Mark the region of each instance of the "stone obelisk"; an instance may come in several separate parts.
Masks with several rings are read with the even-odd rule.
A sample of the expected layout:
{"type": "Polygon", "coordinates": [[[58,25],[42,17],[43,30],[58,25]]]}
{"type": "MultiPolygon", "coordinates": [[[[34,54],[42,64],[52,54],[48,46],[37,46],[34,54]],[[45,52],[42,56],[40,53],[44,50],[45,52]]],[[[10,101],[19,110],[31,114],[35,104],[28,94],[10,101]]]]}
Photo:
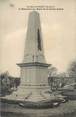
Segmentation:
{"type": "Polygon", "coordinates": [[[10,97],[15,99],[18,100],[28,101],[37,102],[42,100],[46,100],[50,97],[49,96],[47,93],[48,90],[50,89],[48,83],[48,66],[50,66],[50,64],[47,64],[45,59],[43,45],[42,35],[41,31],[40,18],[39,13],[35,11],[32,11],[29,15],[28,25],[26,38],[24,52],[24,57],[22,63],[16,64],[20,67],[21,71],[21,77],[20,75],[21,80],[21,83],[19,87],[17,92],[14,92],[12,96],[10,97]]]}

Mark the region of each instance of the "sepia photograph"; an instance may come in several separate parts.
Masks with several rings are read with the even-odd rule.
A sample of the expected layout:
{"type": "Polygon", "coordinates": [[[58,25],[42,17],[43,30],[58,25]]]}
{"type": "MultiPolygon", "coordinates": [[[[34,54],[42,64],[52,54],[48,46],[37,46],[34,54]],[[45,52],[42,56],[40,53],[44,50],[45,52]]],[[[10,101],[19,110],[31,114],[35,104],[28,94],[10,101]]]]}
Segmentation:
{"type": "Polygon", "coordinates": [[[76,1],[74,0],[0,0],[0,56],[0,117],[76,117],[76,1]]]}

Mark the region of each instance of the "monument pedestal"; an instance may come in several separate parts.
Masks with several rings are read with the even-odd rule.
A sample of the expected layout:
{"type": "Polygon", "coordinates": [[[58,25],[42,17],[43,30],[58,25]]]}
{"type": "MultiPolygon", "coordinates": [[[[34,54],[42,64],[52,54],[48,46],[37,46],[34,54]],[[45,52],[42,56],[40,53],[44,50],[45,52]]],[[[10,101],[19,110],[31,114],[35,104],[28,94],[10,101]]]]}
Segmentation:
{"type": "Polygon", "coordinates": [[[47,80],[48,74],[48,67],[50,64],[41,63],[37,62],[34,62],[30,63],[24,63],[18,64],[21,68],[21,79],[22,81],[20,86],[19,89],[18,89],[20,93],[17,94],[20,95],[18,94],[24,95],[25,100],[34,101],[38,101],[43,100],[49,98],[50,94],[49,96],[47,96],[47,92],[50,88],[48,85],[48,78],[47,80]]]}
{"type": "Polygon", "coordinates": [[[16,101],[20,100],[24,101],[37,102],[45,100],[50,100],[50,94],[47,92],[50,91],[50,88],[48,84],[48,78],[47,80],[48,74],[48,69],[47,69],[50,64],[47,64],[35,62],[36,63],[24,63],[18,64],[21,68],[21,82],[20,86],[19,86],[17,91],[13,92],[10,96],[6,96],[6,98],[13,100],[18,100],[16,101]]]}

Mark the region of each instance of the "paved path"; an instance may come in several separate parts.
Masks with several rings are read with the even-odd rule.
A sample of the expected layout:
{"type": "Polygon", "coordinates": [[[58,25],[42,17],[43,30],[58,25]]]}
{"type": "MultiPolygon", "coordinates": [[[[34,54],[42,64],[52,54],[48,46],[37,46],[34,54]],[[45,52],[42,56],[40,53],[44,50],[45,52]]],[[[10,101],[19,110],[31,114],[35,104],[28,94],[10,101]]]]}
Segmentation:
{"type": "Polygon", "coordinates": [[[3,116],[0,117],[76,117],[76,101],[69,101],[69,102],[61,104],[59,107],[46,109],[29,109],[23,108],[17,105],[11,104],[13,105],[8,104],[4,105],[2,104],[1,108],[2,106],[1,110],[3,113],[2,114],[3,116]],[[6,115],[4,115],[4,113],[5,111],[6,115]]]}

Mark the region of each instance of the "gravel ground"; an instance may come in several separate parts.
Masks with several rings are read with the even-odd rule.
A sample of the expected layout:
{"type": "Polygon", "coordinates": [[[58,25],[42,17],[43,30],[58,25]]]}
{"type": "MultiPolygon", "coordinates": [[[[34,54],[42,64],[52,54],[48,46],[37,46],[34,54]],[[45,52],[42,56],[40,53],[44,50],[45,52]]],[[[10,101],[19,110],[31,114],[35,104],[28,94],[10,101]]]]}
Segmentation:
{"type": "Polygon", "coordinates": [[[76,101],[70,101],[66,103],[63,103],[58,107],[46,109],[29,109],[23,108],[17,105],[11,104],[13,105],[9,104],[2,104],[1,107],[0,112],[1,110],[1,117],[76,117],[76,101]]]}

